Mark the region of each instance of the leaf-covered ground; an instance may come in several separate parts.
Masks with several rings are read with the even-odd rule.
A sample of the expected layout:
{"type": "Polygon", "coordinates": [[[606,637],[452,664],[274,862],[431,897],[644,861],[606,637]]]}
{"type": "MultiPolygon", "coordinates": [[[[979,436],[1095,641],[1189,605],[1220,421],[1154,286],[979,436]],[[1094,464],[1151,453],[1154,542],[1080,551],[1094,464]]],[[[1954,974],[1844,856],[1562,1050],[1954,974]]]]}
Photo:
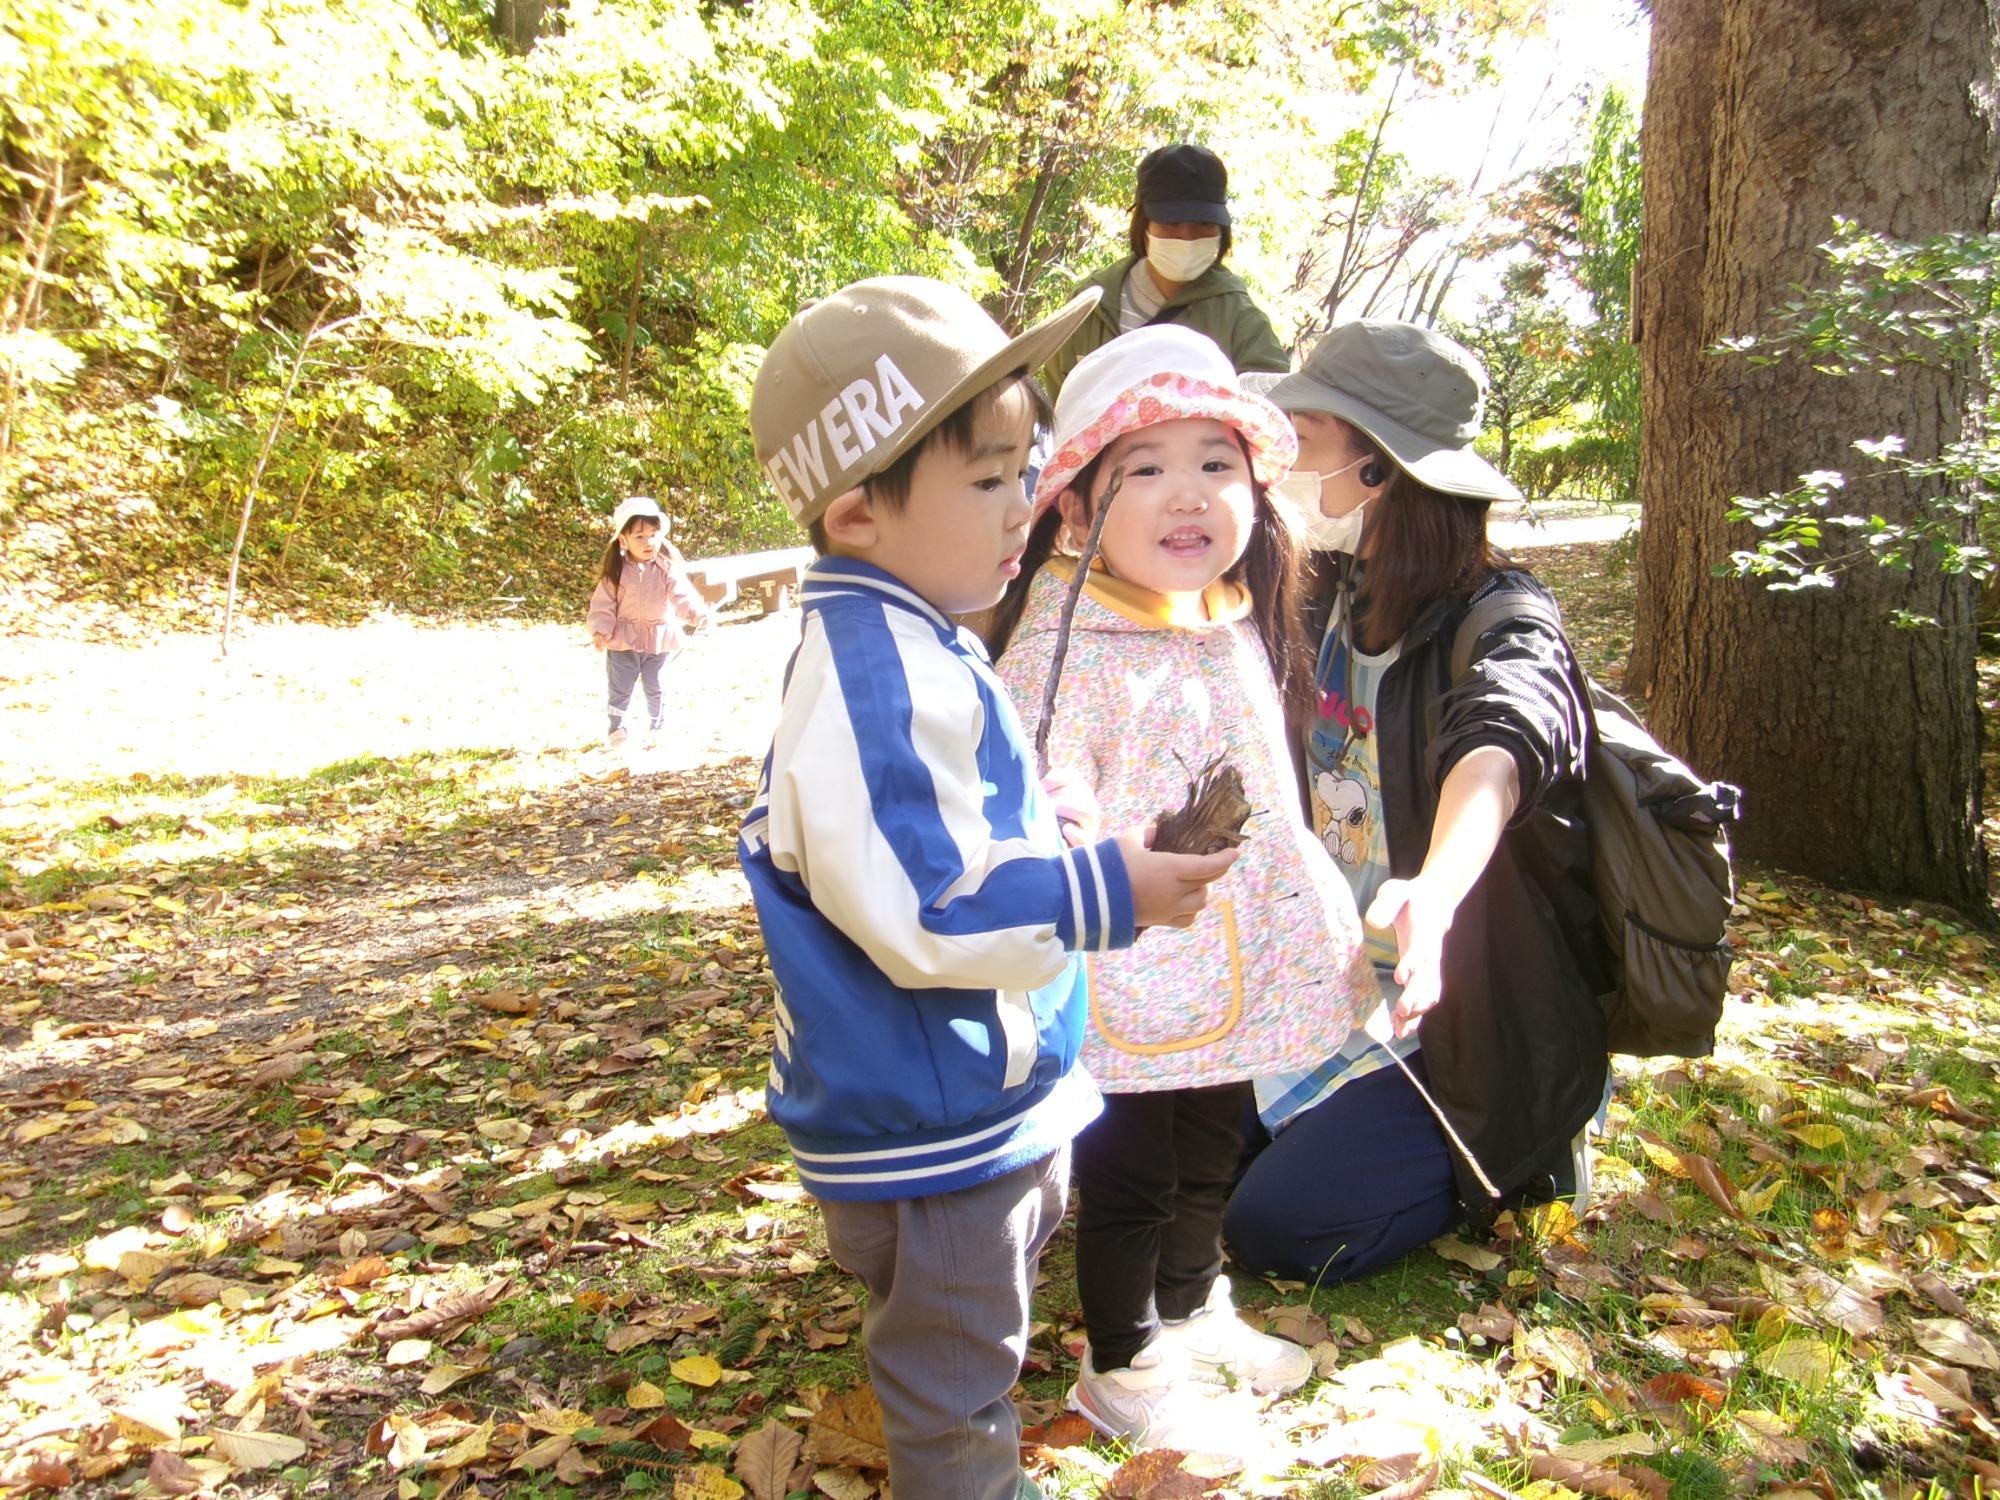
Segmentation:
{"type": "MultiPolygon", "coordinates": [[[[404,662],[304,682],[325,733],[270,731],[283,691],[183,666],[206,707],[189,734],[110,742],[89,681],[24,678],[15,641],[0,708],[44,704],[0,819],[9,873],[0,933],[0,1489],[143,1494],[788,1496],[878,1494],[881,1450],[859,1352],[857,1288],[835,1268],[759,1099],[772,993],[732,846],[755,766],[746,756],[785,635],[748,623],[721,629],[676,686],[688,710],[736,726],[630,761],[593,748],[595,688],[538,665],[533,631],[488,636],[494,681],[469,687],[434,660],[415,699],[404,662]],[[482,692],[544,718],[489,741],[482,692]]],[[[1995,953],[1953,920],[1751,871],[1735,928],[1744,955],[1717,1057],[1627,1069],[1596,1155],[1599,1196],[1582,1221],[1557,1208],[1507,1223],[1493,1243],[1446,1241],[1359,1285],[1323,1289],[1237,1279],[1249,1315],[1313,1348],[1322,1378],[1265,1413],[1269,1454],[1249,1467],[1157,1456],[1129,1462],[1057,1414],[1080,1341],[1067,1235],[1050,1252],[1021,1404],[1031,1424],[1030,1464],[1056,1496],[1460,1494],[1486,1496],[1975,1495],[2000,1482],[1992,1234],[2000,1214],[1995,953]]],[[[1594,665],[1622,655],[1630,608],[1597,547],[1537,553],[1594,665]]]]}

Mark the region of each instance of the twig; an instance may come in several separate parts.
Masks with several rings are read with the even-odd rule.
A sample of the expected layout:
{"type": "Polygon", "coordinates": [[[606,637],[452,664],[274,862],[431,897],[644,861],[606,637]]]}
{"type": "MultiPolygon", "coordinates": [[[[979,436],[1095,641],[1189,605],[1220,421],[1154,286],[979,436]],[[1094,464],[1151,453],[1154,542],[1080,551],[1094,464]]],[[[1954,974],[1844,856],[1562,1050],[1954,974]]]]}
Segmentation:
{"type": "Polygon", "coordinates": [[[302,339],[260,450],[245,493],[231,555],[224,615],[221,629],[220,654],[228,656],[235,611],[240,563],[258,490],[311,346],[315,340],[363,318],[366,314],[358,313],[327,323],[323,321],[332,305],[330,301],[316,316],[311,327],[302,339]]]}
{"type": "Polygon", "coordinates": [[[1045,777],[1048,773],[1048,743],[1074,616],[1097,549],[1108,512],[1123,483],[1125,472],[1122,466],[1113,471],[1081,548],[1074,573],[1061,609],[1051,664],[1042,699],[1041,716],[1036,732],[1035,745],[1038,775],[1045,777]]]}
{"type": "Polygon", "coordinates": [[[1474,1154],[1452,1125],[1429,1092],[1403,1059],[1390,1045],[1370,1036],[1370,1040],[1387,1053],[1425,1102],[1453,1144],[1464,1158],[1482,1187],[1492,1199],[1499,1200],[1503,1195],[1490,1179],[1474,1154]]]}

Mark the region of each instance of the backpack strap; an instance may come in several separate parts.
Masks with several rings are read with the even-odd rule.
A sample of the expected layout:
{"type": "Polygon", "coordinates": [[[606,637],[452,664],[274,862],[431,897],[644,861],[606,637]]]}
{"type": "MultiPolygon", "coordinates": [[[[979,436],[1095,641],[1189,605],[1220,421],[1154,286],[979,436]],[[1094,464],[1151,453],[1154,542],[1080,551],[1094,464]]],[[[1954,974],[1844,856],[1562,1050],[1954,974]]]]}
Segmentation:
{"type": "Polygon", "coordinates": [[[1539,596],[1520,589],[1503,589],[1490,594],[1473,605],[1460,624],[1454,636],[1450,661],[1451,681],[1455,684],[1464,678],[1472,663],[1473,654],[1480,639],[1510,620],[1526,618],[1545,623],[1561,633],[1563,622],[1560,610],[1539,596]]]}
{"type": "MultiPolygon", "coordinates": [[[[1454,633],[1450,659],[1450,681],[1454,686],[1464,679],[1472,664],[1473,654],[1480,639],[1510,621],[1525,618],[1545,623],[1562,633],[1563,625],[1560,609],[1540,596],[1521,589],[1500,589],[1473,604],[1454,633]]],[[[1425,715],[1426,743],[1436,739],[1440,707],[1438,699],[1427,704],[1425,715]]],[[[1577,687],[1587,711],[1591,701],[1587,683],[1578,681],[1577,687]]]]}

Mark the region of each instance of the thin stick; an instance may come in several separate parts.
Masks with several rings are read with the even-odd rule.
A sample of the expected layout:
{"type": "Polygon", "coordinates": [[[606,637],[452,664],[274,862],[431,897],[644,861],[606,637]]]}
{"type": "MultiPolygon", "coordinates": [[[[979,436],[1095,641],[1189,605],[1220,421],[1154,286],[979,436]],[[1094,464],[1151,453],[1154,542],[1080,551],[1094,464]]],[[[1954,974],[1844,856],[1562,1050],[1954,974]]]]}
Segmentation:
{"type": "Polygon", "coordinates": [[[1126,471],[1121,466],[1113,471],[1080,551],[1076,567],[1060,612],[1056,639],[1048,679],[1043,693],[1040,721],[1036,729],[1035,748],[1039,776],[1048,775],[1048,743],[1074,616],[1095,555],[1110,506],[1122,486],[1126,471]]]}
{"type": "Polygon", "coordinates": [[[1370,1040],[1386,1052],[1423,1099],[1452,1143],[1464,1158],[1482,1187],[1489,1196],[1497,1200],[1503,1196],[1485,1172],[1475,1155],[1459,1135],[1429,1092],[1403,1059],[1393,1048],[1371,1036],[1370,1040]]]}

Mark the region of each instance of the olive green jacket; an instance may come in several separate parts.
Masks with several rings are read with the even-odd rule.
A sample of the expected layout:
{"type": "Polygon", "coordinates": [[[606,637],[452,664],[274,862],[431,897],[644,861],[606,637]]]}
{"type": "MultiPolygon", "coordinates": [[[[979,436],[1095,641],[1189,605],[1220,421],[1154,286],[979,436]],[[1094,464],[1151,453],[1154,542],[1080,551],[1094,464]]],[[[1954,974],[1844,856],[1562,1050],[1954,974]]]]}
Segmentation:
{"type": "MultiPolygon", "coordinates": [[[[1255,304],[1243,279],[1217,265],[1170,297],[1151,323],[1171,323],[1185,326],[1213,338],[1239,371],[1289,371],[1290,359],[1264,312],[1255,304]]],[[[1040,375],[1052,397],[1079,359],[1118,336],[1122,294],[1126,278],[1138,261],[1130,255],[1086,279],[1076,291],[1097,285],[1105,293],[1093,312],[1046,363],[1040,375]]]]}

